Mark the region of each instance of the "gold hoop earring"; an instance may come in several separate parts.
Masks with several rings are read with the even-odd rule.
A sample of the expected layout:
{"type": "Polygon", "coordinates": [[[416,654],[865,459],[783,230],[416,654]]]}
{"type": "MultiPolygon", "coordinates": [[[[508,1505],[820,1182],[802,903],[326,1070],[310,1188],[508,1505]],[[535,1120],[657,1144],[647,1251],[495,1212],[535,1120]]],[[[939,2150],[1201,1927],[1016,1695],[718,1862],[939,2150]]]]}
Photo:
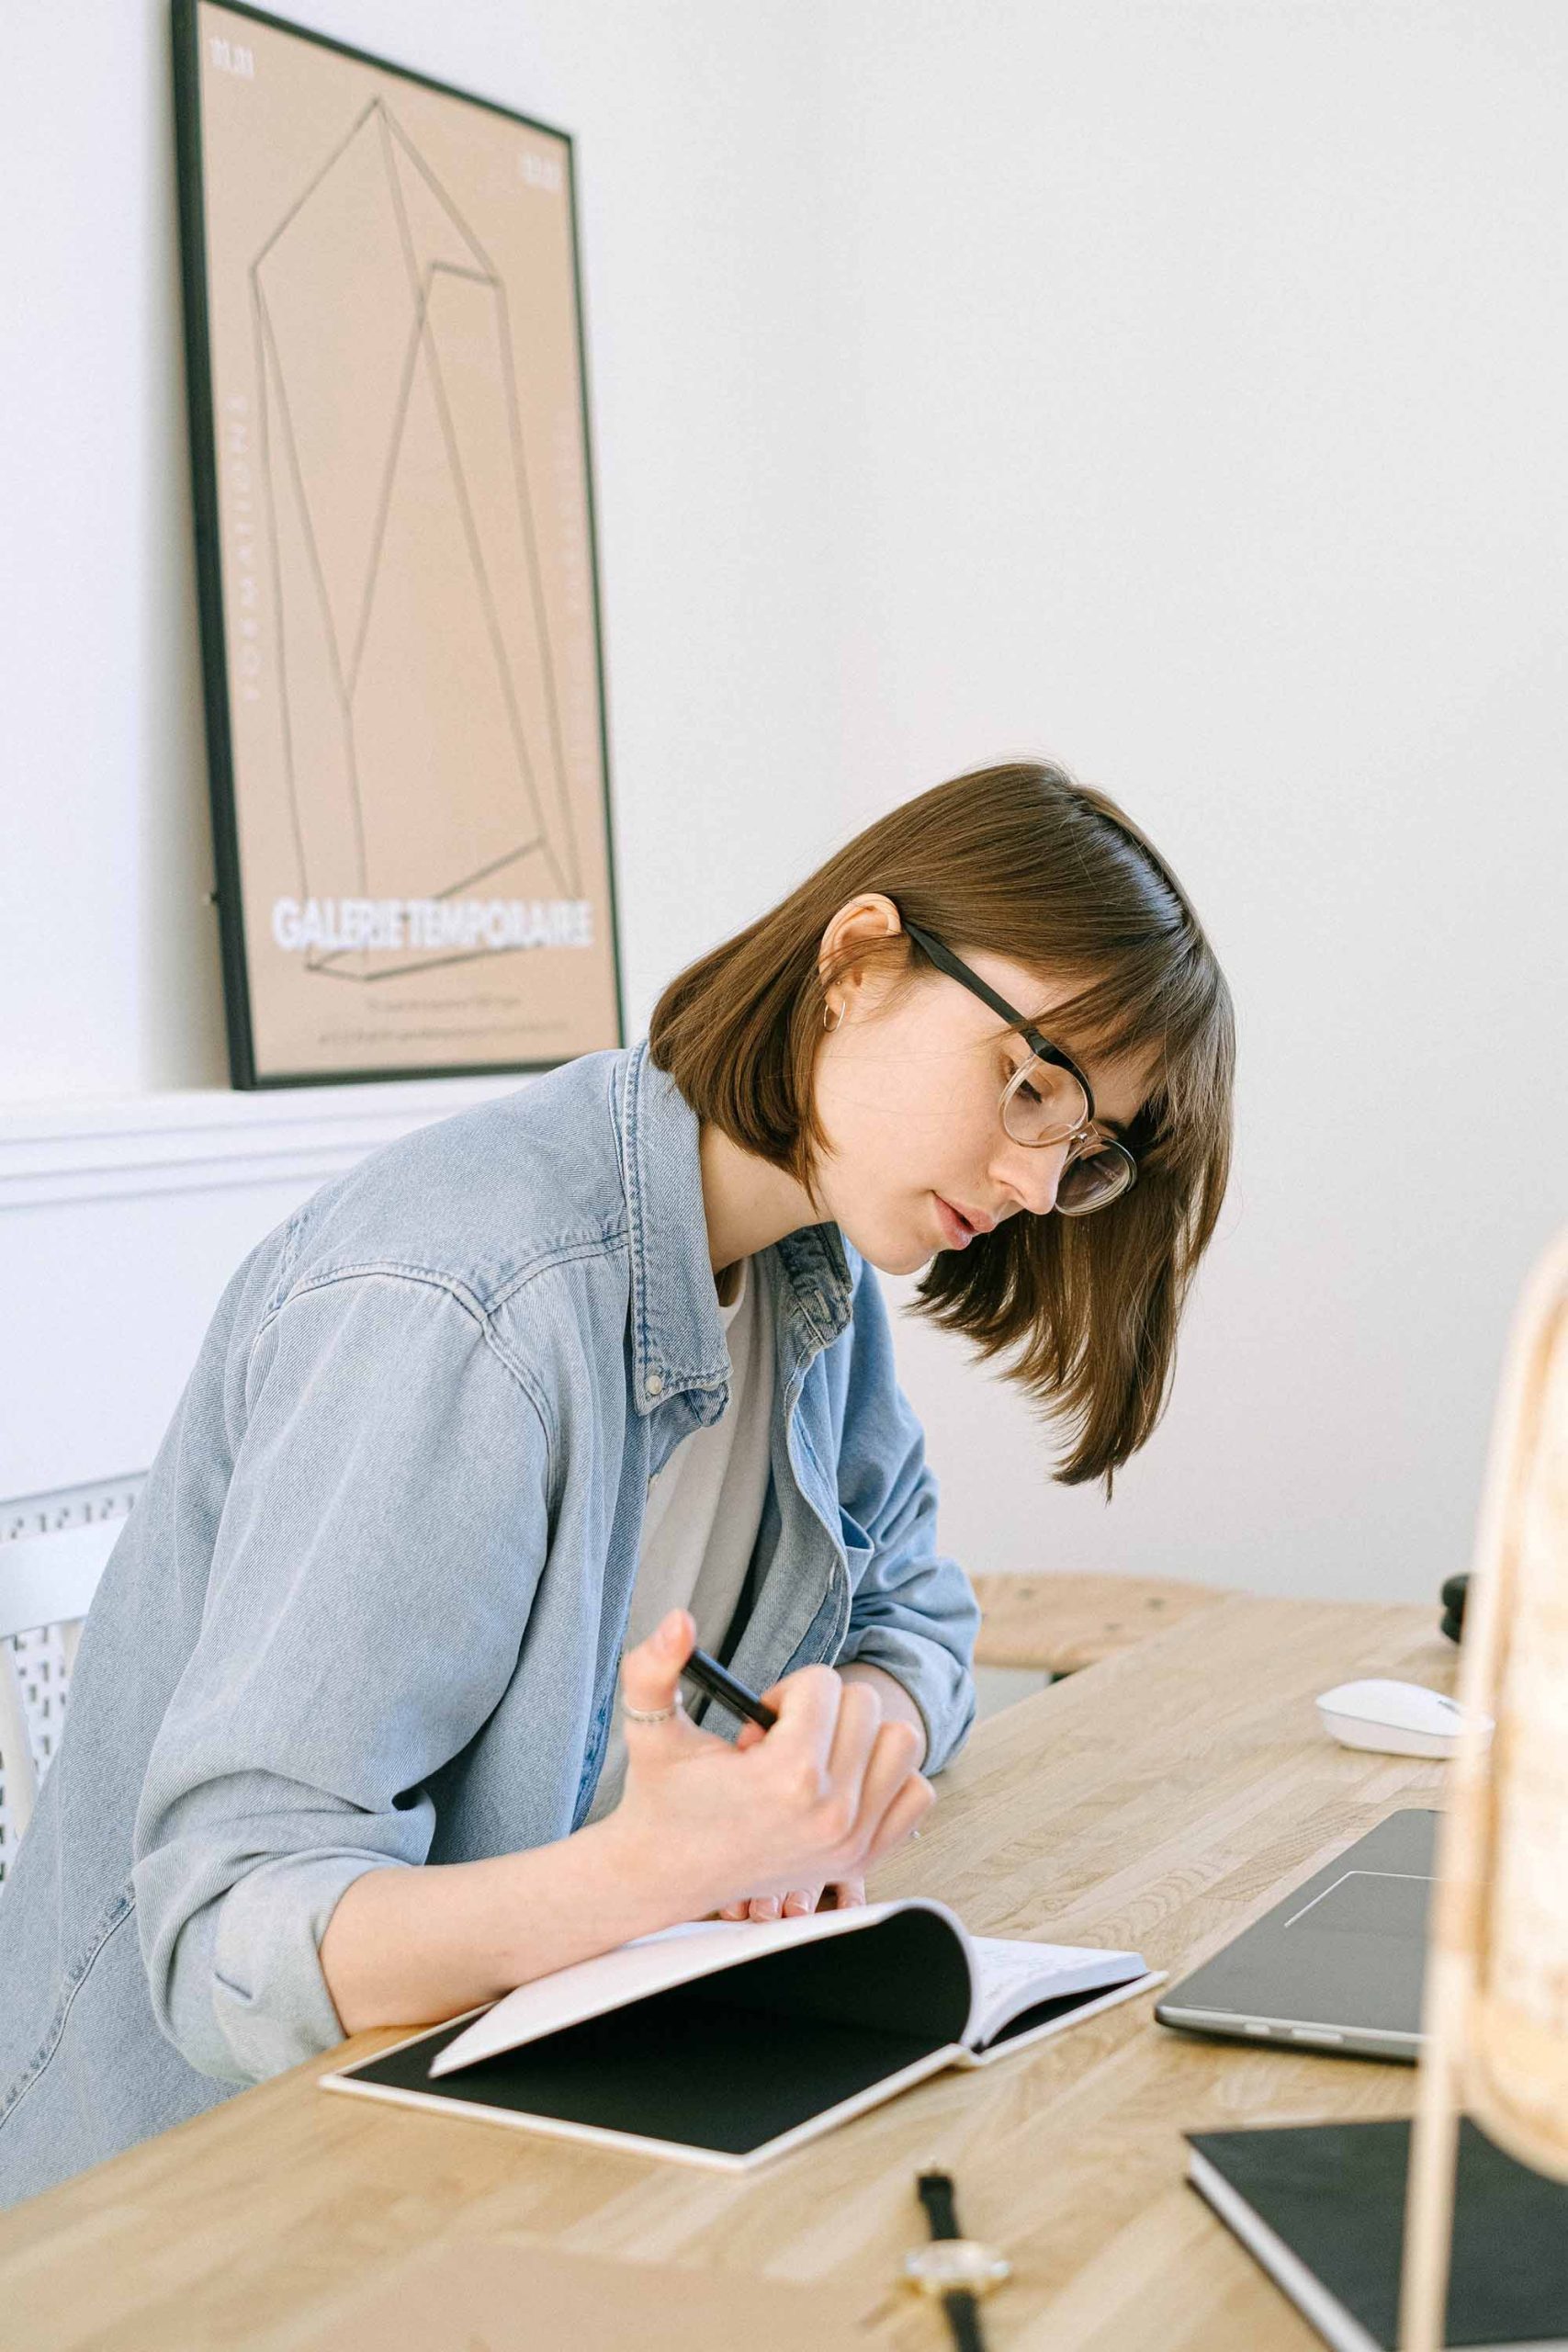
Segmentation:
{"type": "Polygon", "coordinates": [[[841,1001],[838,1008],[838,1020],[829,1025],[828,1015],[832,1007],[825,1001],[823,1012],[823,1028],[828,1035],[835,1034],[842,1024],[845,1008],[841,1001]]]}

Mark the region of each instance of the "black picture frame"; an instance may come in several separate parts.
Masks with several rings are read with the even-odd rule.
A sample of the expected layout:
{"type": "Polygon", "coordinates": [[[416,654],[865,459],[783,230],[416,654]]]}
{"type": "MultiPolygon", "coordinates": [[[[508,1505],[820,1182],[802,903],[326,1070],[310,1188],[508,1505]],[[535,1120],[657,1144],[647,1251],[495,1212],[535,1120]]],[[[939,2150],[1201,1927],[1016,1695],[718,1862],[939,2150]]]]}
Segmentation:
{"type": "MultiPolygon", "coordinates": [[[[543,1070],[598,1046],[624,1046],[626,1033],[611,796],[604,652],[574,147],[570,134],[484,96],[467,92],[237,0],[172,0],[176,161],[201,659],[222,974],[231,1084],[241,1090],[543,1070]],[[578,393],[587,634],[592,655],[592,730],[597,765],[604,932],[594,974],[607,1013],[606,1033],[573,1042],[566,1051],[479,1053],[295,1068],[258,1046],[255,944],[247,935],[243,804],[247,785],[238,752],[232,695],[233,615],[226,608],[224,526],[213,342],[203,111],[203,19],[239,18],[384,76],[558,142],[564,164],[564,203],[578,393]]],[[[361,971],[344,972],[345,949],[333,948],[320,958],[338,978],[399,978],[462,963],[499,962],[491,945],[426,961],[386,973],[363,968],[375,950],[360,943],[361,971]]]]}

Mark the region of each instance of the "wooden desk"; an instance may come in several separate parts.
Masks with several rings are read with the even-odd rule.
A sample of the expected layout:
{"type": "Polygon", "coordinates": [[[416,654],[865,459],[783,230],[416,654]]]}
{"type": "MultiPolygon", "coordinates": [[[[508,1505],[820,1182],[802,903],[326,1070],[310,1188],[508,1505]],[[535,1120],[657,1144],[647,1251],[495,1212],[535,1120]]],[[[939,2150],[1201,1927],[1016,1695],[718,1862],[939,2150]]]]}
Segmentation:
{"type": "MultiPolygon", "coordinates": [[[[324,2059],[247,2093],[0,2219],[0,2345],[39,2352],[178,2352],[218,2346],[292,2352],[387,2266],[439,2239],[534,2232],[571,2248],[733,2273],[738,2317],[771,2278],[841,2281],[851,2308],[867,2305],[922,2231],[911,2176],[933,2158],[955,2173],[965,2227],[1011,2253],[1017,2277],[987,2308],[996,2352],[1270,2352],[1319,2341],[1185,2186],[1182,2129],[1409,2113],[1415,2074],[1401,2066],[1187,2041],[1153,2025],[1146,1996],[991,2071],[942,2075],[745,2181],[317,2093],[324,2059]]],[[[1320,1735],[1312,1698],[1338,1680],[1383,1672],[1450,1689],[1456,1656],[1425,1609],[1233,1599],[987,1721],[947,1780],[924,1837],[879,1874],[877,1894],[939,1893],[976,1930],[1139,1949],[1174,1974],[1194,1964],[1392,1809],[1436,1800],[1441,1766],[1344,1751],[1320,1735]]],[[[932,2312],[900,2296],[867,2344],[942,2352],[947,2337],[932,2312]]],[[[348,2045],[360,2055],[397,2037],[387,2029],[348,2045]]]]}

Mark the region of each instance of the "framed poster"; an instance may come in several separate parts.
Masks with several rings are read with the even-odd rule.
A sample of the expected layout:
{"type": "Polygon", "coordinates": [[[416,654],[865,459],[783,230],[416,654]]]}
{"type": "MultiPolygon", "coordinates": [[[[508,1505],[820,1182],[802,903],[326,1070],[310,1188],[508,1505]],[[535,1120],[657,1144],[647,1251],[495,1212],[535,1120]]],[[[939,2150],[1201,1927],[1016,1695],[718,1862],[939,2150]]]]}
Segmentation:
{"type": "Polygon", "coordinates": [[[567,134],[227,0],[175,0],[175,91],[201,628],[225,990],[233,1084],[251,1087],[545,1067],[622,1039],[592,503],[571,143],[567,134]]]}

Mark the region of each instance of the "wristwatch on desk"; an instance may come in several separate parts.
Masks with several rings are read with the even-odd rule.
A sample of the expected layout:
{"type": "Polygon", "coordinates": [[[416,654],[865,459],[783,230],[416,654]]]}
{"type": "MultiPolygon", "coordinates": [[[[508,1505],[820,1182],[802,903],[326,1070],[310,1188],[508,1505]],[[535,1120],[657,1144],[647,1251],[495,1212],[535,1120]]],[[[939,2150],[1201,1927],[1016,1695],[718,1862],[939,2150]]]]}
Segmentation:
{"type": "Polygon", "coordinates": [[[918,2176],[918,2194],[928,2217],[931,2243],[908,2254],[905,2264],[906,2278],[924,2294],[942,2300],[958,2352],[985,2352],[977,2301],[1010,2275],[1010,2263],[993,2247],[964,2237],[957,2221],[953,2180],[949,2175],[930,2170],[918,2176]]]}

